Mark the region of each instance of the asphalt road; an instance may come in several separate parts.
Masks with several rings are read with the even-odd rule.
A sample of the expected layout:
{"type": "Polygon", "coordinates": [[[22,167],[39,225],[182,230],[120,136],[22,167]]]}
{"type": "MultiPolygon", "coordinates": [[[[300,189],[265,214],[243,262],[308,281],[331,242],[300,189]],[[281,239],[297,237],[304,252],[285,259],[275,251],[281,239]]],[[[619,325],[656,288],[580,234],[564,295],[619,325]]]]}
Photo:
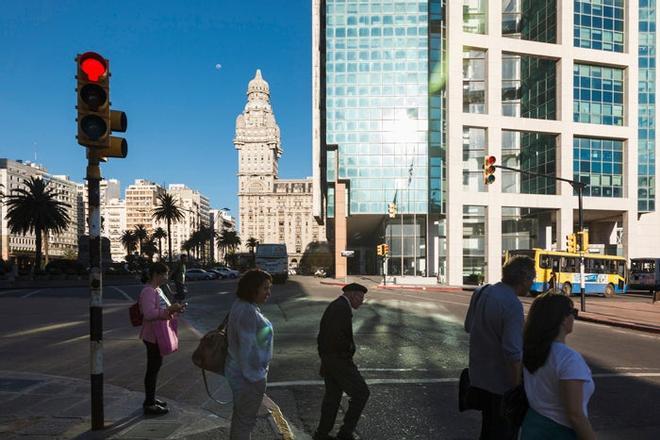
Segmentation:
{"type": "MultiPolygon", "coordinates": [[[[467,363],[467,336],[461,327],[471,293],[419,293],[375,290],[371,289],[364,306],[354,313],[355,339],[359,349],[355,359],[371,387],[371,397],[358,428],[361,439],[472,439],[478,437],[480,418],[477,412],[459,413],[456,408],[457,376],[467,363]]],[[[660,337],[643,333],[576,321],[574,332],[568,339],[568,343],[583,354],[594,374],[597,388],[589,406],[591,420],[599,439],[660,439],[660,421],[656,415],[660,403],[660,337]]],[[[339,287],[320,285],[318,278],[294,277],[283,285],[275,285],[269,303],[262,308],[275,327],[275,351],[270,373],[268,394],[278,403],[292,427],[304,438],[314,430],[318,421],[323,388],[317,373],[319,367],[315,340],[320,318],[326,305],[340,293],[339,287]]],[[[189,282],[189,308],[184,317],[202,332],[217,326],[224,317],[234,299],[236,281],[189,282]]],[[[0,292],[0,296],[29,297],[86,297],[88,293],[86,288],[64,288],[60,289],[25,289],[0,292]]],[[[135,300],[141,285],[127,286],[104,286],[104,299],[109,302],[135,300]]],[[[589,301],[607,301],[602,298],[589,298],[589,301]]]]}

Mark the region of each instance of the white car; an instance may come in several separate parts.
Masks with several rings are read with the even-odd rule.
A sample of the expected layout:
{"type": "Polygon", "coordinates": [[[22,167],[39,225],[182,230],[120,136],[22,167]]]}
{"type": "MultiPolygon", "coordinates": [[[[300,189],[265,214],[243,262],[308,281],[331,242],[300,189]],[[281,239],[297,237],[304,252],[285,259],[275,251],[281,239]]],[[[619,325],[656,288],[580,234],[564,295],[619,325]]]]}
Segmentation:
{"type": "Polygon", "coordinates": [[[240,276],[240,272],[236,270],[231,269],[224,267],[217,267],[213,269],[220,274],[225,279],[229,278],[230,279],[235,279],[239,277],[240,276]]]}
{"type": "Polygon", "coordinates": [[[196,268],[194,269],[188,269],[186,272],[186,280],[194,281],[199,280],[206,280],[213,279],[214,277],[203,269],[196,268]]]}

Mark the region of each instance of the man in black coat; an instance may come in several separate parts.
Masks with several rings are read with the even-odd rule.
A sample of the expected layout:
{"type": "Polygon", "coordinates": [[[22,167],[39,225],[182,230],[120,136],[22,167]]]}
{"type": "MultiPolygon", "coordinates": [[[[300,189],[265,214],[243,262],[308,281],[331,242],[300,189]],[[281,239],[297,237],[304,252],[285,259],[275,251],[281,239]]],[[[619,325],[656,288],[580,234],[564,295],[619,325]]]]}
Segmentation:
{"type": "Polygon", "coordinates": [[[352,283],[343,287],[343,294],[327,306],[321,320],[319,333],[317,338],[319,355],[321,359],[321,374],[325,382],[325,393],[322,404],[321,417],[318,427],[314,436],[314,440],[330,440],[335,438],[328,435],[333,430],[343,391],[350,397],[349,405],[343,420],[343,424],[338,433],[336,440],[350,440],[354,439],[353,433],[370,394],[368,387],[353,360],[356,349],[353,338],[352,323],[352,309],[358,309],[362,304],[368,288],[356,283],[352,283]]]}

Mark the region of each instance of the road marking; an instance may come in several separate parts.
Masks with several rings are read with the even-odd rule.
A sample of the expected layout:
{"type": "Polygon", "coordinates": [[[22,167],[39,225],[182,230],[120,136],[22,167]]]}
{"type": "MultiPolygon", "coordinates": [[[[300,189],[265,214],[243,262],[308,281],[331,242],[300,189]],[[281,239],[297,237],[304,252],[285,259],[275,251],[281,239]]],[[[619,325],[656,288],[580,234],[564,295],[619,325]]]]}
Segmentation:
{"type": "MultiPolygon", "coordinates": [[[[457,378],[420,378],[418,379],[366,379],[366,383],[370,385],[386,385],[409,384],[424,384],[447,383],[456,383],[460,380],[457,378]]],[[[279,388],[297,386],[324,386],[324,381],[320,380],[299,380],[293,381],[272,382],[267,384],[267,388],[279,388]]],[[[598,374],[593,374],[593,378],[633,377],[641,378],[646,377],[660,377],[660,373],[602,373],[598,374]]],[[[364,372],[366,369],[362,369],[364,372]]]]}
{"type": "Polygon", "coordinates": [[[134,299],[128,295],[125,291],[119,288],[114,286],[109,286],[113,289],[119,292],[129,301],[134,301],[134,299]]]}
{"type": "Polygon", "coordinates": [[[87,321],[73,321],[64,323],[38,327],[27,330],[6,334],[4,337],[13,337],[33,335],[33,334],[46,332],[63,328],[72,327],[83,324],[87,323],[87,321]]]}
{"type": "Polygon", "coordinates": [[[25,290],[26,289],[12,289],[14,290],[9,290],[0,292],[0,296],[8,294],[17,292],[21,292],[25,290]]]}
{"type": "Polygon", "coordinates": [[[371,371],[392,372],[404,372],[419,371],[424,372],[431,371],[430,369],[426,369],[406,368],[361,368],[360,371],[371,371]]]}
{"type": "Polygon", "coordinates": [[[40,292],[45,289],[39,289],[30,292],[20,298],[28,298],[40,292]]]}
{"type": "Polygon", "coordinates": [[[231,292],[225,291],[221,291],[216,293],[219,295],[224,295],[229,293],[231,292]]]}

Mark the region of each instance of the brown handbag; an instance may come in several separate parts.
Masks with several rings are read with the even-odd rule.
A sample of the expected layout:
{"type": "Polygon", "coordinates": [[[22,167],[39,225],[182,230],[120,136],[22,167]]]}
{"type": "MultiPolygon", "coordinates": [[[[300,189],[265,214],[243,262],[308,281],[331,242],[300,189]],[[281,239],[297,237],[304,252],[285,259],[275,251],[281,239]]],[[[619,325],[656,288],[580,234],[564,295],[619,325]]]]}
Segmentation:
{"type": "Polygon", "coordinates": [[[207,370],[224,376],[225,365],[228,352],[228,347],[227,328],[229,315],[228,313],[221,325],[216,329],[210,331],[204,335],[200,341],[198,346],[193,353],[192,360],[195,365],[202,369],[202,373],[205,386],[207,393],[211,399],[220,404],[225,404],[229,403],[216,400],[210,393],[205,372],[207,370]]]}

